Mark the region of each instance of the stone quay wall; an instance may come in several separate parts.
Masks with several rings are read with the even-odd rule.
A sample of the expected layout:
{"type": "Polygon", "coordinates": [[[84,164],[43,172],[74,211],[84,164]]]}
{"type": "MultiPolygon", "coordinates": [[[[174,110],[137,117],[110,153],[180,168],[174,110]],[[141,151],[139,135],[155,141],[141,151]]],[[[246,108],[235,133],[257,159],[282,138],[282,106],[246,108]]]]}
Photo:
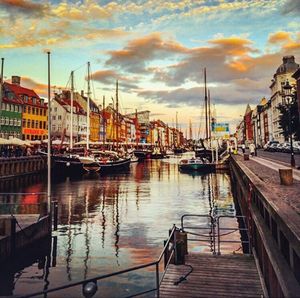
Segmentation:
{"type": "Polygon", "coordinates": [[[270,297],[294,297],[300,294],[300,216],[293,208],[281,200],[276,192],[276,187],[281,188],[280,184],[274,186],[264,182],[247,167],[247,162],[242,161],[241,157],[231,156],[230,161],[230,169],[233,188],[233,195],[240,205],[242,213],[247,217],[247,224],[253,253],[259,265],[265,285],[270,297]]]}
{"type": "Polygon", "coordinates": [[[0,158],[0,179],[8,179],[13,177],[18,176],[36,173],[39,172],[46,170],[47,166],[47,161],[46,157],[37,155],[35,156],[4,158],[0,158]]]}

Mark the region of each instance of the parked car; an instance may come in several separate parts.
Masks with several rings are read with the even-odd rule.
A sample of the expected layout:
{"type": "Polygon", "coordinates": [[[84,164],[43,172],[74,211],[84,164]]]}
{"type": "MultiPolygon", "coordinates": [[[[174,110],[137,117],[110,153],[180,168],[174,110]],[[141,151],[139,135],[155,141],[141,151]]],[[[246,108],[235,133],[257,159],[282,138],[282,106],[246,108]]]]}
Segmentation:
{"type": "Polygon", "coordinates": [[[269,141],[263,146],[265,147],[263,147],[265,151],[269,151],[269,149],[272,144],[276,144],[276,146],[280,143],[277,141],[269,141]]]}

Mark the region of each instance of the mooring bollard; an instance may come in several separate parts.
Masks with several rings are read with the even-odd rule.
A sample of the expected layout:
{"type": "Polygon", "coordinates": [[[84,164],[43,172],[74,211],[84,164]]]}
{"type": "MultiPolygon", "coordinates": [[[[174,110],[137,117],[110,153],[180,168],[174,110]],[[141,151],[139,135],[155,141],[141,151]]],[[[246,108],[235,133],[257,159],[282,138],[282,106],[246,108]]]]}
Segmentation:
{"type": "Polygon", "coordinates": [[[247,161],[249,160],[249,154],[244,154],[244,160],[247,161]]]}
{"type": "Polygon", "coordinates": [[[280,183],[282,185],[292,185],[293,183],[293,173],[292,169],[279,169],[280,183]]]}

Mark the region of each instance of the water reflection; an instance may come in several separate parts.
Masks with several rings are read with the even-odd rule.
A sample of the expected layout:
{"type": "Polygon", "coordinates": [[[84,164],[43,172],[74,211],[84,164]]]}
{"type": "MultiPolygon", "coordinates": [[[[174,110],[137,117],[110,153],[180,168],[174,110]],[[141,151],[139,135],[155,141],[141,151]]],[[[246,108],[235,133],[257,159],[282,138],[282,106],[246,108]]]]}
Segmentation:
{"type": "MultiPolygon", "coordinates": [[[[21,271],[13,263],[11,267],[10,279],[17,280],[16,284],[1,282],[9,277],[1,271],[0,284],[7,284],[5,292],[17,295],[40,290],[46,287],[52,287],[71,282],[152,261],[158,257],[163,245],[163,241],[167,236],[169,228],[174,224],[180,225],[180,216],[185,213],[196,213],[213,215],[221,212],[229,214],[235,213],[230,186],[230,180],[228,174],[218,174],[196,175],[183,174],[178,171],[176,162],[172,160],[164,161],[155,160],[132,165],[130,172],[126,172],[108,175],[85,175],[81,177],[55,177],[54,184],[52,188],[53,196],[59,203],[59,223],[56,235],[57,251],[51,256],[52,263],[46,257],[43,264],[35,259],[28,263],[21,271]],[[43,282],[36,277],[38,272],[43,278],[43,282]]],[[[117,297],[117,289],[127,289],[127,293],[138,287],[142,287],[151,282],[146,277],[154,274],[150,271],[145,270],[135,275],[117,278],[112,282],[102,283],[108,297],[111,293],[110,286],[117,284],[111,297],[117,297]]],[[[15,191],[25,191],[37,187],[40,192],[47,190],[45,180],[32,182],[31,186],[21,184],[15,191]]],[[[25,199],[16,195],[8,197],[10,201],[18,201],[25,199]]],[[[69,291],[68,296],[77,297],[78,292],[69,291]]],[[[209,249],[212,250],[212,238],[210,238],[209,249]]]]}

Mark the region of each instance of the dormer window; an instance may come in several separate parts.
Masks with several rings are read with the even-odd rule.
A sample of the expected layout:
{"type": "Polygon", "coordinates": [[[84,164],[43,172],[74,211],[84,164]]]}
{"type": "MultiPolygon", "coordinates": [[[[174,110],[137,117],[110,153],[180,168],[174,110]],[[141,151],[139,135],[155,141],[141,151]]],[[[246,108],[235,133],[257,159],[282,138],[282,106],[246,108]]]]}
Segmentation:
{"type": "Polygon", "coordinates": [[[33,104],[36,104],[37,103],[37,99],[34,97],[32,98],[33,104]]]}
{"type": "Polygon", "coordinates": [[[29,96],[25,95],[23,97],[24,102],[28,103],[28,97],[29,96]]]}

